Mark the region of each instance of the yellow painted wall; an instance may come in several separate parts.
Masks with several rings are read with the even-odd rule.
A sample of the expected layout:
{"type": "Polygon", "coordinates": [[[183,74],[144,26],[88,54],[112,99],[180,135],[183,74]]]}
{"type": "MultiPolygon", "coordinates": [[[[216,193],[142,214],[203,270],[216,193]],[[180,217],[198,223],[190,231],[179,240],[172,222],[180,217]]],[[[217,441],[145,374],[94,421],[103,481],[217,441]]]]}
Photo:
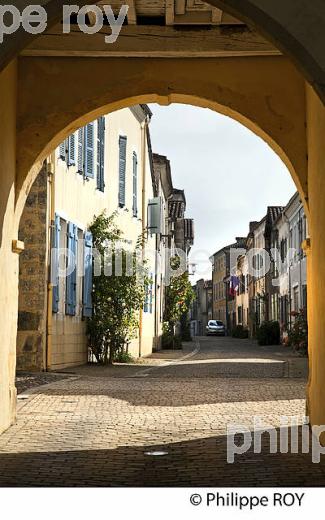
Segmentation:
{"type": "Polygon", "coordinates": [[[18,311],[18,254],[12,251],[12,241],[18,238],[14,233],[15,176],[16,146],[16,64],[14,61],[0,75],[0,186],[0,283],[0,411],[0,433],[11,425],[15,416],[16,399],[15,380],[17,315],[18,311]]]}
{"type": "MultiPolygon", "coordinates": [[[[302,195],[306,194],[307,177],[306,164],[305,91],[303,78],[286,57],[273,57],[184,59],[144,58],[113,59],[33,58],[22,58],[19,63],[19,84],[21,91],[18,108],[18,137],[19,141],[18,184],[28,189],[40,166],[33,168],[34,163],[43,159],[71,132],[102,114],[133,104],[156,102],[166,104],[174,102],[186,103],[209,108],[233,117],[251,129],[268,142],[288,166],[302,195]]],[[[19,212],[24,203],[24,190],[18,200],[19,212]]]]}
{"type": "Polygon", "coordinates": [[[24,58],[19,60],[19,92],[17,121],[15,109],[16,98],[15,63],[0,74],[0,153],[2,160],[0,166],[1,191],[0,196],[1,269],[0,292],[2,312],[0,316],[1,345],[0,354],[0,394],[1,400],[0,431],[7,427],[14,416],[14,376],[17,308],[18,258],[11,251],[11,239],[17,238],[18,224],[28,190],[40,168],[41,162],[60,141],[79,126],[95,118],[106,110],[113,110],[131,103],[155,101],[170,102],[186,102],[208,107],[234,117],[263,137],[279,154],[290,168],[300,190],[302,197],[309,200],[311,248],[309,267],[309,321],[310,325],[311,375],[309,386],[309,408],[312,423],[324,424],[325,418],[324,404],[325,400],[325,328],[324,324],[325,298],[324,284],[325,264],[324,230],[325,226],[325,148],[324,144],[325,126],[325,108],[309,86],[306,97],[303,79],[292,64],[284,57],[256,58],[198,59],[120,59],[24,58]],[[18,153],[17,189],[16,194],[17,204],[14,216],[15,142],[16,123],[17,123],[18,153]],[[307,180],[305,130],[307,104],[308,155],[309,159],[307,180]]]}
{"type": "Polygon", "coordinates": [[[214,257],[214,266],[212,274],[213,294],[213,319],[222,320],[225,325],[227,321],[226,310],[227,303],[226,296],[226,288],[224,283],[224,279],[226,276],[226,255],[222,251],[219,255],[214,257]]]}
{"type": "MultiPolygon", "coordinates": [[[[309,394],[309,412],[312,424],[325,425],[325,325],[324,321],[325,309],[325,185],[325,108],[311,87],[307,86],[307,123],[308,145],[308,183],[310,216],[309,221],[309,229],[311,241],[311,248],[308,252],[308,308],[309,330],[310,369],[309,394]]],[[[325,434],[323,438],[325,444],[325,434]]]]}
{"type": "MultiPolygon", "coordinates": [[[[142,165],[145,160],[145,193],[146,207],[149,198],[153,198],[153,188],[147,146],[144,158],[142,139],[144,132],[141,124],[130,110],[126,108],[112,113],[105,117],[105,192],[97,190],[96,177],[87,179],[78,173],[77,166],[68,166],[59,156],[59,149],[56,150],[55,203],[56,212],[61,218],[62,233],[60,248],[66,247],[66,222],[72,222],[77,225],[80,230],[79,243],[81,248],[82,231],[86,231],[95,216],[106,210],[108,215],[117,211],[116,223],[124,233],[123,237],[135,245],[142,232],[142,165]],[[126,203],[124,208],[118,208],[119,136],[127,136],[126,189],[126,203]],[[137,153],[138,163],[138,217],[134,217],[132,212],[133,196],[133,152],[137,153]]],[[[87,342],[85,321],[82,320],[82,278],[78,276],[77,285],[77,299],[76,316],[66,316],[65,311],[65,279],[61,277],[59,289],[60,297],[59,312],[53,315],[52,357],[51,364],[52,369],[81,364],[87,362],[87,342]]],[[[154,331],[154,314],[143,313],[143,332],[141,348],[141,355],[147,355],[152,352],[154,331]]],[[[139,339],[134,339],[130,346],[130,354],[136,358],[139,354],[139,339]]],[[[155,238],[151,237],[146,244],[146,249],[155,250],[155,238]]],[[[95,127],[95,137],[97,134],[97,121],[95,127]]],[[[83,251],[79,263],[82,265],[83,251]]],[[[154,265],[149,269],[153,272],[154,265]]]]}
{"type": "Polygon", "coordinates": [[[241,280],[242,280],[241,276],[247,276],[248,270],[247,260],[242,258],[238,261],[238,266],[236,274],[240,281],[240,295],[237,291],[236,298],[236,315],[237,313],[236,319],[238,324],[238,307],[241,306],[242,308],[242,324],[244,327],[248,327],[249,317],[249,299],[248,288],[245,283],[245,292],[242,292],[243,289],[241,280]]]}

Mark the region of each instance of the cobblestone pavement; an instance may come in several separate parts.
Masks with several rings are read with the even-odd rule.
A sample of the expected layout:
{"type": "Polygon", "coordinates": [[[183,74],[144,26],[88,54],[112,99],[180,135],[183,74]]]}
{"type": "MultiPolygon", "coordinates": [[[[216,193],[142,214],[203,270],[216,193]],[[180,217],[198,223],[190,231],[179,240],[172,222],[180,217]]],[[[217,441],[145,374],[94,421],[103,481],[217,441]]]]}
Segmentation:
{"type": "Polygon", "coordinates": [[[30,389],[57,381],[63,379],[65,379],[70,376],[58,374],[53,374],[45,372],[36,372],[38,373],[30,372],[18,372],[16,378],[16,382],[17,394],[21,394],[25,392],[30,389]]]}
{"type": "Polygon", "coordinates": [[[75,376],[35,389],[26,401],[19,402],[18,422],[0,437],[0,486],[216,486],[325,485],[325,464],[312,464],[310,454],[269,454],[269,433],[263,436],[261,454],[254,454],[251,449],[244,455],[236,456],[234,464],[227,464],[227,423],[241,424],[253,429],[253,416],[261,416],[264,422],[274,426],[279,434],[280,416],[300,416],[300,425],[305,412],[305,377],[291,377],[305,371],[305,361],[290,355],[284,348],[262,349],[249,341],[226,338],[200,338],[200,345],[188,344],[184,352],[165,352],[154,355],[140,364],[108,368],[89,366],[74,369],[75,376]],[[161,456],[146,455],[154,451],[166,452],[161,456]],[[295,369],[288,370],[290,362],[295,369]]]}

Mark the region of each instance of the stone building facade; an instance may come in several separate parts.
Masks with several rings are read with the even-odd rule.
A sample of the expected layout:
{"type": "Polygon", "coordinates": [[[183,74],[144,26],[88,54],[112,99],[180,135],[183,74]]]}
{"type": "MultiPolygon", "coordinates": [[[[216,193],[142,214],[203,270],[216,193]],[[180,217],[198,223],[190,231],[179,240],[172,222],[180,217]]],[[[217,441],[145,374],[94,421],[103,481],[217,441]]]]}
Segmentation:
{"type": "Polygon", "coordinates": [[[195,299],[192,305],[190,314],[191,326],[191,331],[193,336],[201,336],[205,335],[207,325],[209,320],[211,320],[213,315],[213,311],[212,307],[213,301],[212,292],[212,280],[206,280],[202,279],[197,281],[193,288],[195,295],[195,299]]]}
{"type": "Polygon", "coordinates": [[[48,213],[48,178],[46,165],[44,165],[35,182],[28,196],[22,217],[19,232],[19,239],[25,243],[25,250],[20,254],[19,275],[19,306],[17,340],[17,370],[42,370],[46,364],[44,344],[46,344],[47,288],[48,271],[47,267],[48,251],[48,235],[47,231],[48,213]]]}
{"type": "Polygon", "coordinates": [[[248,329],[251,337],[255,337],[258,327],[265,321],[279,321],[282,338],[285,339],[295,319],[295,314],[303,310],[307,317],[307,258],[304,246],[308,236],[308,228],[307,221],[299,194],[295,193],[288,203],[286,207],[276,206],[268,206],[266,215],[258,222],[250,222],[248,236],[244,239],[237,239],[237,243],[222,249],[213,256],[213,318],[223,320],[221,316],[225,316],[228,332],[235,325],[241,325],[248,329]],[[229,285],[233,271],[229,264],[229,251],[235,247],[242,247],[245,253],[238,256],[235,274],[235,298],[229,297],[229,285]],[[222,280],[224,289],[219,293],[222,280]]]}
{"type": "Polygon", "coordinates": [[[302,310],[307,316],[307,258],[306,253],[303,247],[308,235],[308,225],[304,210],[298,193],[295,193],[276,221],[273,228],[273,233],[274,237],[273,242],[280,252],[279,264],[274,275],[277,290],[273,296],[273,301],[271,301],[272,315],[272,319],[279,321],[282,337],[285,339],[295,319],[294,314],[302,310]]]}
{"type": "Polygon", "coordinates": [[[238,285],[235,298],[236,306],[236,325],[240,325],[247,329],[249,322],[249,285],[248,281],[249,277],[248,272],[247,260],[245,255],[240,255],[237,261],[237,265],[236,276],[238,280],[238,285]]]}
{"type": "Polygon", "coordinates": [[[236,327],[236,298],[231,289],[232,277],[236,275],[237,264],[236,264],[238,255],[234,254],[234,251],[242,251],[245,245],[245,238],[237,237],[236,242],[221,249],[212,256],[212,263],[213,267],[212,274],[213,296],[213,319],[220,320],[226,325],[226,327],[229,334],[235,325],[236,327]]]}
{"type": "Polygon", "coordinates": [[[226,286],[224,281],[227,274],[227,248],[224,248],[214,254],[213,257],[212,285],[213,287],[213,319],[222,320],[226,325],[227,317],[226,315],[227,303],[226,286]]]}

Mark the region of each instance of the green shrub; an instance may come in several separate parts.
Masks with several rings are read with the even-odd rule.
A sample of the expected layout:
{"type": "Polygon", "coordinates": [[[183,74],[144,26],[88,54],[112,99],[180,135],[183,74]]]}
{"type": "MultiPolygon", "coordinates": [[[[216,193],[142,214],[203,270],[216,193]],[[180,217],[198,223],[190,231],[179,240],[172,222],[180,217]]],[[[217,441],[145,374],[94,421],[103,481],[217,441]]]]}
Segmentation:
{"type": "Polygon", "coordinates": [[[259,346],[263,346],[280,345],[280,326],[278,322],[274,321],[268,321],[270,322],[265,322],[261,324],[261,325],[257,330],[257,335],[256,335],[259,346]]]}
{"type": "Polygon", "coordinates": [[[167,332],[163,332],[161,340],[162,348],[164,349],[168,349],[172,348],[173,342],[173,336],[168,330],[167,332]]]}
{"type": "Polygon", "coordinates": [[[192,340],[190,325],[190,322],[189,322],[187,314],[186,314],[182,316],[181,321],[181,337],[182,341],[187,342],[193,341],[192,340]]]}
{"type": "Polygon", "coordinates": [[[292,313],[292,314],[295,319],[294,323],[291,329],[288,334],[288,345],[292,347],[294,351],[304,356],[308,355],[308,325],[305,311],[301,310],[300,312],[292,313]]]}
{"type": "Polygon", "coordinates": [[[126,364],[130,363],[134,363],[134,358],[128,353],[124,351],[119,351],[114,354],[114,362],[119,363],[124,363],[126,364]]]}
{"type": "Polygon", "coordinates": [[[240,339],[247,339],[249,336],[249,331],[241,325],[237,325],[232,331],[232,337],[240,339]]]}
{"type": "Polygon", "coordinates": [[[92,316],[87,319],[87,329],[90,351],[99,364],[112,364],[114,360],[132,339],[136,338],[138,332],[140,311],[145,304],[146,294],[151,282],[145,262],[141,274],[139,272],[137,259],[141,253],[142,243],[142,236],[138,239],[132,255],[132,277],[129,263],[130,253],[122,232],[115,222],[117,213],[107,217],[105,211],[93,219],[90,229],[93,237],[93,245],[97,258],[96,262],[100,261],[100,266],[108,266],[107,261],[109,257],[109,266],[117,266],[116,261],[121,262],[121,273],[114,270],[110,276],[106,275],[105,269],[101,271],[99,276],[94,276],[92,295],[93,309],[92,316]],[[107,257],[108,247],[110,255],[107,257]]]}
{"type": "Polygon", "coordinates": [[[177,336],[172,333],[168,328],[167,324],[164,324],[162,338],[162,348],[164,349],[168,349],[177,350],[182,348],[182,340],[181,336],[177,336]]]}

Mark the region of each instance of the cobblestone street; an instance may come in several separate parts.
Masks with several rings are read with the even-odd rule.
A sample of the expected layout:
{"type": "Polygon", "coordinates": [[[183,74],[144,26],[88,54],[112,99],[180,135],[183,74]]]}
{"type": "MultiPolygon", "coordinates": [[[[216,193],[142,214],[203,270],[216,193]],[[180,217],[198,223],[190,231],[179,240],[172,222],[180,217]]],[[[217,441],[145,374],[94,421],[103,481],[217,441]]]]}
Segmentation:
{"type": "Polygon", "coordinates": [[[310,454],[270,454],[268,447],[269,434],[264,434],[262,442],[262,453],[254,454],[252,450],[235,458],[235,464],[227,464],[226,428],[229,423],[240,424],[252,428],[254,416],[260,416],[265,423],[280,428],[280,416],[299,416],[301,425],[305,411],[306,360],[288,355],[283,347],[261,348],[248,341],[228,338],[200,338],[199,342],[188,344],[183,352],[161,352],[135,365],[107,367],[86,366],[70,370],[67,378],[26,392],[18,402],[18,422],[0,437],[0,486],[218,486],[325,485],[325,464],[312,464],[310,454]],[[164,451],[163,456],[150,456],[147,452],[164,451]]]}

